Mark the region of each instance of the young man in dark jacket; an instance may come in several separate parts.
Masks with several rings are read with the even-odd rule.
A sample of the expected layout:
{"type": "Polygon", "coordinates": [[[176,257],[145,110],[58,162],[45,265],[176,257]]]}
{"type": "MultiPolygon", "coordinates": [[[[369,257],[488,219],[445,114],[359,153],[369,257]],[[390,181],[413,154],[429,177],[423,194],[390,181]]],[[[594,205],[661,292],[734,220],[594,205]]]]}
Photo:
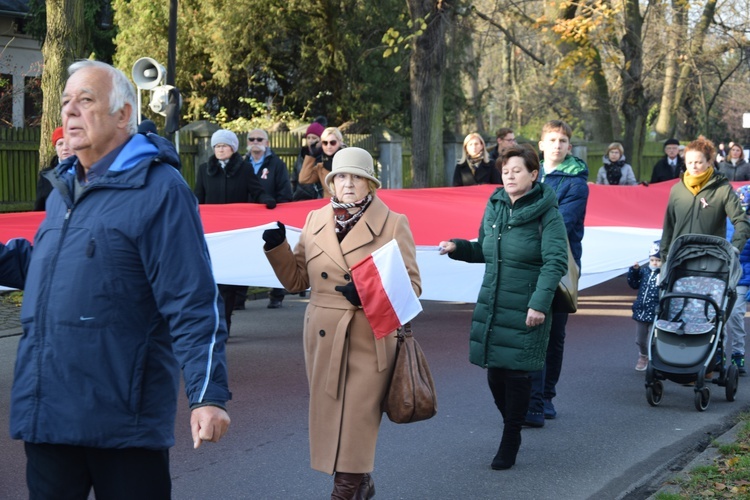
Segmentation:
{"type": "Polygon", "coordinates": [[[179,158],[171,143],[157,136],[136,134],[136,91],[123,72],[101,62],[86,60],[72,63],[62,99],[62,118],[66,141],[75,154],[47,176],[54,188],[46,203],[47,212],[33,243],[18,238],[0,246],[0,284],[25,290],[21,315],[24,331],[19,343],[11,397],[10,436],[25,441],[29,498],[87,498],[93,485],[97,498],[170,498],[169,447],[173,446],[180,366],[191,408],[191,426],[195,448],[204,441],[218,441],[228,429],[229,418],[224,408],[230,397],[224,348],[226,333],[196,200],[177,170],[179,158]],[[122,107],[111,111],[113,101],[122,107]]]}
{"type": "MultiPolygon", "coordinates": [[[[539,148],[544,154],[541,181],[555,191],[559,206],[559,212],[563,217],[572,254],[579,268],[581,267],[582,241],[584,234],[584,222],[589,191],[587,182],[589,169],[584,161],[570,154],[572,130],[564,121],[552,120],[543,126],[539,148]]],[[[544,370],[532,373],[532,396],[525,425],[542,428],[545,419],[554,419],[557,413],[551,401],[556,395],[556,385],[560,376],[568,316],[567,312],[553,311],[552,323],[544,370]]]]}

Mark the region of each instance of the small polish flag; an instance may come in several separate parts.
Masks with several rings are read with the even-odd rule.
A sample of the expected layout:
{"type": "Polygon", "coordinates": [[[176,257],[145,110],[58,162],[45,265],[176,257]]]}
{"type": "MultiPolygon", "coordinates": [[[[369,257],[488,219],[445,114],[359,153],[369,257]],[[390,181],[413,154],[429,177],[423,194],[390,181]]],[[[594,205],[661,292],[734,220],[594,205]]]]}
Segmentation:
{"type": "Polygon", "coordinates": [[[363,309],[377,339],[384,337],[412,319],[422,311],[422,307],[412,287],[411,281],[405,266],[397,241],[394,239],[351,267],[351,275],[361,300],[363,309]]]}

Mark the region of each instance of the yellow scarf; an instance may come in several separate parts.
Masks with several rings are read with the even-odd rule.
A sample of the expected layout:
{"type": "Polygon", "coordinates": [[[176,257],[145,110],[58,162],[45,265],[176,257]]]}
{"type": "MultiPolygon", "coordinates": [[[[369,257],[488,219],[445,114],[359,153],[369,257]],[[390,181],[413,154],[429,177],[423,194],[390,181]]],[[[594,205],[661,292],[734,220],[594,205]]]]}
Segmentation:
{"type": "Polygon", "coordinates": [[[683,176],[683,182],[687,188],[694,196],[698,194],[708,181],[713,174],[714,170],[713,166],[709,166],[707,170],[703,173],[696,176],[692,176],[689,172],[686,171],[683,176]]]}

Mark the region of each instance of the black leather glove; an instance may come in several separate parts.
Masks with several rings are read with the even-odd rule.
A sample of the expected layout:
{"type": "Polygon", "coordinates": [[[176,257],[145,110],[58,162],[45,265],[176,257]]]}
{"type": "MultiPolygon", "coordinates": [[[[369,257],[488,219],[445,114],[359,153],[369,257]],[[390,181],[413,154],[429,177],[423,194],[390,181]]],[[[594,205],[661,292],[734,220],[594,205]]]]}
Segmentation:
{"type": "Polygon", "coordinates": [[[273,209],[275,208],[277,204],[276,200],[272,199],[268,199],[265,203],[267,209],[273,209]]]}
{"type": "Polygon", "coordinates": [[[285,234],[285,227],[283,223],[277,221],[278,229],[268,229],[264,231],[261,238],[265,241],[264,248],[267,251],[277,247],[283,243],[286,239],[285,234]]]}
{"type": "Polygon", "coordinates": [[[361,300],[355,286],[353,282],[349,282],[347,285],[341,286],[336,286],[335,290],[342,293],[347,300],[353,305],[358,307],[362,305],[361,300]]]}
{"type": "Polygon", "coordinates": [[[309,148],[310,152],[309,156],[318,157],[322,154],[322,146],[320,142],[321,141],[318,141],[309,148]]]}

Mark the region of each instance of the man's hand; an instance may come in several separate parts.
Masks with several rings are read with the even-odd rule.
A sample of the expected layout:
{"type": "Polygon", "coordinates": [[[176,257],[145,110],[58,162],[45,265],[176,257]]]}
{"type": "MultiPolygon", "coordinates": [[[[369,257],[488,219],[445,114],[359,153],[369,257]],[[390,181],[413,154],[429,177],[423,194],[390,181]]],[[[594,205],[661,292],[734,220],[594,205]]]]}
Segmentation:
{"type": "Polygon", "coordinates": [[[227,431],[230,423],[230,419],[226,411],[221,408],[214,406],[204,406],[193,409],[191,413],[191,428],[194,445],[194,449],[197,449],[203,441],[218,442],[227,431]]]}

